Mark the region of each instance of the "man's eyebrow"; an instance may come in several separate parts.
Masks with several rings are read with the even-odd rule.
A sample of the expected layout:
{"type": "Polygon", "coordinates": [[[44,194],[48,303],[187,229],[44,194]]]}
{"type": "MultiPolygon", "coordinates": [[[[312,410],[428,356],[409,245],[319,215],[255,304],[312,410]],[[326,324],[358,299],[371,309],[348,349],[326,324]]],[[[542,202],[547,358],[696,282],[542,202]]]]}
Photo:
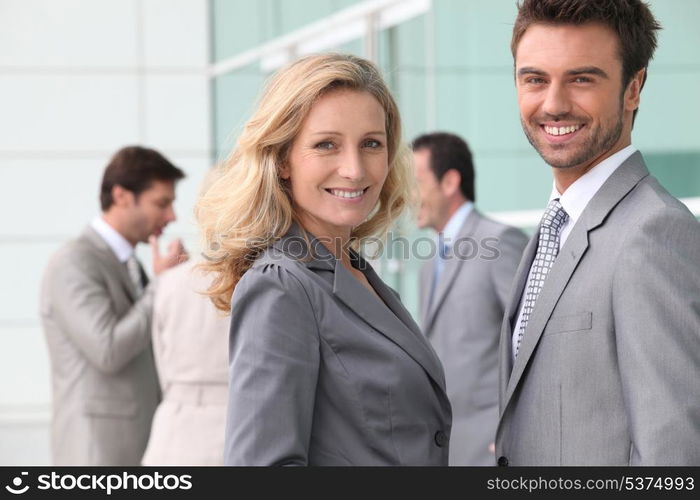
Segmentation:
{"type": "Polygon", "coordinates": [[[573,69],[566,72],[567,75],[574,76],[588,74],[596,75],[602,78],[609,79],[608,75],[605,71],[598,67],[592,66],[587,67],[582,67],[573,69]]]}
{"type": "Polygon", "coordinates": [[[518,70],[517,73],[518,76],[529,75],[533,75],[544,76],[547,74],[545,71],[532,67],[523,67],[518,70]]]}
{"type": "MultiPolygon", "coordinates": [[[[594,66],[590,66],[588,67],[584,67],[576,68],[566,71],[566,75],[570,76],[587,75],[595,75],[609,80],[609,75],[605,71],[598,67],[594,66]]],[[[548,74],[544,71],[533,67],[523,67],[517,71],[518,76],[529,75],[545,76],[548,74]]]]}

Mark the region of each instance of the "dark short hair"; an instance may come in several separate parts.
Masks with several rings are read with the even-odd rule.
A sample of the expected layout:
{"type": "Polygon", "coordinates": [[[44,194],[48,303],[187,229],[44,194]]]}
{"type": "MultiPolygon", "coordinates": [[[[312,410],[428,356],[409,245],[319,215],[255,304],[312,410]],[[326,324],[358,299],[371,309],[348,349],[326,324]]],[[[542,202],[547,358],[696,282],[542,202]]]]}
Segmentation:
{"type": "Polygon", "coordinates": [[[117,185],[134,193],[137,198],[144,191],[150,188],[154,181],[170,181],[175,182],[185,177],[184,172],[170,162],[161,154],[155,150],[139,146],[129,146],[121,149],[114,154],[104,172],[101,186],[100,197],[101,208],[104,212],[113,205],[112,188],[117,185]]]}
{"type": "Polygon", "coordinates": [[[456,169],[461,177],[460,189],[462,193],[468,200],[476,201],[475,196],[474,180],[475,176],[471,151],[465,141],[456,135],[444,132],[437,132],[421,135],[413,141],[412,146],[413,152],[427,148],[430,152],[430,166],[437,179],[441,180],[449,169],[456,169]]]}
{"type": "Polygon", "coordinates": [[[657,32],[662,27],[654,17],[648,5],[640,0],[523,0],[518,6],[518,12],[512,33],[511,50],[514,59],[521,38],[530,25],[538,23],[544,24],[563,25],[567,24],[580,25],[593,22],[598,22],[610,28],[617,34],[619,41],[619,54],[622,65],[622,82],[624,90],[637,72],[647,67],[652,58],[657,45],[657,32]]]}

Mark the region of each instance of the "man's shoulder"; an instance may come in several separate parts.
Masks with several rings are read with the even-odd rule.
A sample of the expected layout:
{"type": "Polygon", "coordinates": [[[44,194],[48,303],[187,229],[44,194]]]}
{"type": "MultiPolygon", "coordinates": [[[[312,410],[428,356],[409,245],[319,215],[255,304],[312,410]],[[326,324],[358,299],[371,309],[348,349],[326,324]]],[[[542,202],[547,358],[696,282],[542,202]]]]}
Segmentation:
{"type": "Polygon", "coordinates": [[[71,266],[83,269],[90,266],[93,262],[100,262],[110,256],[101,249],[84,233],[67,241],[60,246],[53,254],[49,262],[49,267],[60,265],[63,266],[71,266]]]}
{"type": "Polygon", "coordinates": [[[668,218],[675,219],[679,221],[696,221],[695,217],[686,206],[682,202],[667,191],[658,181],[655,177],[649,175],[637,184],[622,203],[637,215],[636,220],[641,223],[646,220],[657,218],[668,218]]]}
{"type": "Polygon", "coordinates": [[[612,211],[604,225],[606,233],[616,240],[625,242],[622,248],[634,245],[647,248],[660,244],[666,245],[673,240],[672,246],[678,251],[686,251],[695,246],[700,247],[700,224],[688,207],[670,193],[652,176],[647,176],[638,183],[618,204],[612,211]]]}

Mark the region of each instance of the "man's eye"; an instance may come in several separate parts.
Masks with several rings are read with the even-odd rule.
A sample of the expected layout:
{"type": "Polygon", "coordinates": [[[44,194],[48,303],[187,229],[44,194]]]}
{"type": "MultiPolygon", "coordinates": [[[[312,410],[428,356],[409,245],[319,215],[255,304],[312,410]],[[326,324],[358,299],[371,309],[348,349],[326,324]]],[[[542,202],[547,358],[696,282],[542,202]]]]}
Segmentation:
{"type": "Polygon", "coordinates": [[[335,146],[334,142],[328,141],[323,141],[315,145],[316,150],[317,149],[326,150],[330,150],[334,148],[335,146]]]}
{"type": "Polygon", "coordinates": [[[544,83],[544,79],[539,77],[532,77],[527,79],[526,78],[526,83],[530,84],[534,84],[536,85],[544,83]]]}
{"type": "Polygon", "coordinates": [[[576,77],[574,80],[575,83],[590,83],[592,80],[590,78],[586,77],[576,77]]]}
{"type": "Polygon", "coordinates": [[[378,148],[382,146],[381,142],[374,139],[368,139],[364,141],[363,145],[364,147],[373,148],[378,148]]]}

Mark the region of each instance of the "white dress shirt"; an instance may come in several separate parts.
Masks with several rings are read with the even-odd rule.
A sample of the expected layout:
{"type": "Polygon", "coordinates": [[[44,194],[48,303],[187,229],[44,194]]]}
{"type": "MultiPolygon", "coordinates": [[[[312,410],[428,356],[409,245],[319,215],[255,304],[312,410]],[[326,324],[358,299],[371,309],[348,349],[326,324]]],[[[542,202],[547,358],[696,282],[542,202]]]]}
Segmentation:
{"type": "Polygon", "coordinates": [[[120,262],[125,263],[131,257],[134,252],[134,247],[116,230],[101,217],[97,216],[91,223],[91,226],[109,246],[120,262]]]}
{"type": "MultiPolygon", "coordinates": [[[[560,230],[560,249],[564,246],[565,242],[587,205],[602,186],[615,170],[637,150],[634,146],[629,145],[601,162],[586,173],[569,186],[563,194],[559,193],[554,182],[549,201],[558,198],[569,218],[560,230]]],[[[512,348],[511,353],[514,361],[518,335],[522,319],[525,291],[530,280],[529,274],[521,295],[519,311],[512,335],[512,348]]]]}

